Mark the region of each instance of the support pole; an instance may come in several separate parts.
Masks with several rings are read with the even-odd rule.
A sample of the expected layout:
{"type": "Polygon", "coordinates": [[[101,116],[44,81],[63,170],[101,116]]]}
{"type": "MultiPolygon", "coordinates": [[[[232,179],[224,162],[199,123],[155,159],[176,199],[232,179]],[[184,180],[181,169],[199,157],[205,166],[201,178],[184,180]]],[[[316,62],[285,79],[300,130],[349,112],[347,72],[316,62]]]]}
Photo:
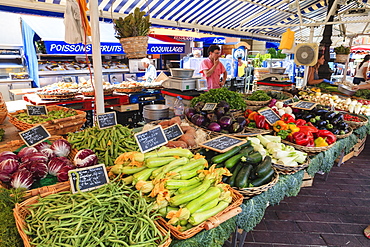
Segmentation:
{"type": "MultiPolygon", "coordinates": [[[[344,74],[342,81],[343,82],[347,81],[346,80],[346,78],[348,67],[350,55],[348,55],[345,65],[344,74]]],[[[353,40],[355,36],[351,36],[350,39],[349,43],[349,47],[351,47],[353,42],[353,40]]]]}
{"type": "Polygon", "coordinates": [[[90,19],[92,34],[92,53],[94,73],[94,80],[95,96],[96,114],[105,113],[104,104],[103,84],[102,81],[102,63],[100,45],[100,36],[99,21],[98,0],[90,0],[89,3],[90,15],[90,19]]]}
{"type": "MultiPolygon", "coordinates": [[[[303,88],[308,84],[307,79],[308,81],[308,74],[309,66],[305,66],[304,75],[303,83],[302,88],[303,88]]],[[[314,27],[311,27],[310,32],[309,41],[307,42],[311,43],[313,42],[314,32],[314,27]]]]}

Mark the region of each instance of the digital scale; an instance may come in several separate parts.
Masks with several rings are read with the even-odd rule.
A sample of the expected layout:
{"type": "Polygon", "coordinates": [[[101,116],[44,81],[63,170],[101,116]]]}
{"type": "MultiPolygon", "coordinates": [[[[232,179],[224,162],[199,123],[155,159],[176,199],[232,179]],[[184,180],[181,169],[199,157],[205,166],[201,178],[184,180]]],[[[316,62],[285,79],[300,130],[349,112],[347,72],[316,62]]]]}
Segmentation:
{"type": "Polygon", "coordinates": [[[180,78],[171,76],[161,85],[167,88],[175,89],[183,91],[192,90],[202,91],[207,89],[207,84],[206,79],[202,78],[180,78]]]}
{"type": "Polygon", "coordinates": [[[259,80],[272,81],[278,81],[282,82],[283,81],[287,81],[289,80],[289,76],[285,74],[264,74],[260,76],[262,78],[259,80]]]}

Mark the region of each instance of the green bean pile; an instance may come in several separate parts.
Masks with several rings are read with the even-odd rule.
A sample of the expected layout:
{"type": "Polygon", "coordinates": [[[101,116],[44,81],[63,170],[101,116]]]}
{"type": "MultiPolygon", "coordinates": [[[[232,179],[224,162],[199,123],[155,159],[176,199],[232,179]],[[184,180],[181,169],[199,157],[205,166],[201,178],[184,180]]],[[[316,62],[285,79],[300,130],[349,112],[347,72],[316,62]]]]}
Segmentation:
{"type": "Polygon", "coordinates": [[[31,245],[40,246],[65,246],[74,247],[79,246],[83,247],[90,246],[112,247],[117,246],[133,246],[138,247],[157,246],[165,242],[170,235],[163,236],[159,231],[154,223],[154,219],[158,214],[151,212],[152,206],[142,196],[139,191],[135,191],[125,185],[121,182],[113,182],[93,191],[73,194],[69,191],[51,195],[44,198],[40,198],[38,203],[32,205],[29,209],[30,213],[26,219],[28,229],[24,229],[25,233],[31,238],[31,245]]]}
{"type": "Polygon", "coordinates": [[[119,124],[110,128],[100,129],[96,126],[91,128],[88,128],[83,131],[74,133],[68,133],[68,140],[72,145],[72,147],[78,150],[85,149],[89,149],[93,150],[98,157],[98,162],[103,163],[107,166],[113,166],[116,158],[121,154],[126,152],[135,151],[139,150],[138,146],[134,137],[134,133],[128,128],[119,124]]]}

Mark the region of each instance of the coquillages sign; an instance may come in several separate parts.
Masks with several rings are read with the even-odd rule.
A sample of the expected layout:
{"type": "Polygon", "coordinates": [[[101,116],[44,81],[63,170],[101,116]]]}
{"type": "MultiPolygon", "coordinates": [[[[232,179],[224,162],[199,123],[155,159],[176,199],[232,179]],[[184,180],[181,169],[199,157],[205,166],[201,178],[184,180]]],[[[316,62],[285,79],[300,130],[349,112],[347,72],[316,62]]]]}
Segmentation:
{"type": "MultiPolygon", "coordinates": [[[[81,44],[69,44],[62,41],[46,41],[44,42],[47,54],[55,54],[74,55],[78,55],[85,54],[85,45],[80,43],[81,44]]],[[[148,44],[148,54],[177,54],[184,53],[185,50],[184,45],[166,44],[148,44]]],[[[113,54],[117,55],[121,54],[125,54],[122,46],[118,43],[101,43],[101,54],[106,55],[113,54]]],[[[86,47],[86,53],[91,55],[92,51],[92,44],[87,44],[86,47]]]]}

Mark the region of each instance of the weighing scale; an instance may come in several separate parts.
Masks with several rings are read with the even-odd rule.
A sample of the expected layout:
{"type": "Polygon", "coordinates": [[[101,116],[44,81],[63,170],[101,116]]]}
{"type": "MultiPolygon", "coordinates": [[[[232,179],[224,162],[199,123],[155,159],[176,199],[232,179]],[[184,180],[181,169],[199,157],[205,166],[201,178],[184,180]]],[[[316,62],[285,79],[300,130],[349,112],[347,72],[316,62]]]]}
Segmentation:
{"type": "Polygon", "coordinates": [[[260,76],[262,78],[259,80],[268,81],[281,81],[279,82],[289,81],[289,76],[285,74],[264,74],[260,76]]]}

